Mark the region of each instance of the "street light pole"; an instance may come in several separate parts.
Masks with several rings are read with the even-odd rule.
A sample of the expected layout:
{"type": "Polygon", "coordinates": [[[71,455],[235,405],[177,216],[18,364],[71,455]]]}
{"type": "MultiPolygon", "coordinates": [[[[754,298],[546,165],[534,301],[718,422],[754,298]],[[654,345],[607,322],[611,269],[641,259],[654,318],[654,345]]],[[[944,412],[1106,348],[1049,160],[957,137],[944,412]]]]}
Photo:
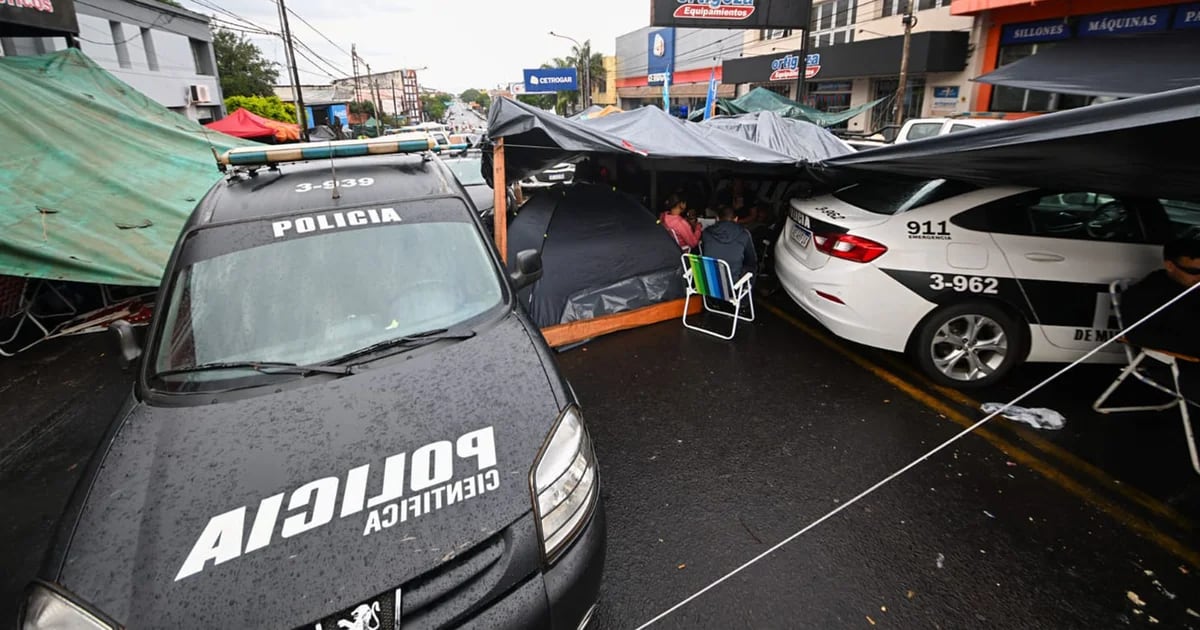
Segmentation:
{"type": "MultiPolygon", "coordinates": [[[[588,58],[583,60],[585,75],[585,85],[584,96],[581,98],[582,108],[585,109],[590,105],[590,91],[591,87],[590,80],[590,48],[586,51],[588,58]]],[[[585,51],[583,45],[576,39],[550,31],[548,35],[568,40],[574,43],[581,56],[585,51]]]]}
{"type": "Polygon", "coordinates": [[[901,63],[896,96],[894,123],[898,126],[903,125],[906,85],[908,69],[912,27],[917,23],[912,11],[912,0],[906,0],[906,11],[903,17],[903,23],[905,28],[902,51],[901,63]]]}

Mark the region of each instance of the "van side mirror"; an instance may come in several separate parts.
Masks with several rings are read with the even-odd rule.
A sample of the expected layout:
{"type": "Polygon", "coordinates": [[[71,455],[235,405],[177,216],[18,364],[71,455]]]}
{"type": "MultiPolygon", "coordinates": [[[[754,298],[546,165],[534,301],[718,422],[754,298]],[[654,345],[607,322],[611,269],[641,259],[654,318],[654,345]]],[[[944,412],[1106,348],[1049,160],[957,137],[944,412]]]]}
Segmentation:
{"type": "Polygon", "coordinates": [[[128,321],[121,319],[110,324],[109,331],[115,338],[118,348],[118,362],[122,370],[129,370],[141,358],[142,349],[136,338],[133,327],[128,321]]]}
{"type": "Polygon", "coordinates": [[[539,251],[532,249],[519,251],[516,256],[516,269],[509,274],[515,290],[520,290],[538,281],[543,273],[542,261],[539,251]]]}

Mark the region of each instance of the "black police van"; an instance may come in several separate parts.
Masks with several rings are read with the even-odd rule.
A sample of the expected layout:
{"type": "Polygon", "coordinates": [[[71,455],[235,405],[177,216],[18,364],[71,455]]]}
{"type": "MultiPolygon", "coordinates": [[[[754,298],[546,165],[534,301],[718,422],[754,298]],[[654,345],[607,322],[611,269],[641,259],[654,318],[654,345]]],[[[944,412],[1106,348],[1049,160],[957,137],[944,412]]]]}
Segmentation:
{"type": "Polygon", "coordinates": [[[22,612],[24,628],[297,628],[347,630],[441,627],[581,628],[589,621],[599,590],[606,541],[597,464],[579,408],[539,332],[514,301],[514,292],[541,274],[537,253],[525,252],[508,275],[482,229],[470,199],[422,134],[366,140],[234,150],[221,157],[228,173],[198,204],[173,251],[143,348],[127,324],[115,326],[124,360],[137,365],[135,386],[76,491],[38,581],[30,585],[22,612]]]}

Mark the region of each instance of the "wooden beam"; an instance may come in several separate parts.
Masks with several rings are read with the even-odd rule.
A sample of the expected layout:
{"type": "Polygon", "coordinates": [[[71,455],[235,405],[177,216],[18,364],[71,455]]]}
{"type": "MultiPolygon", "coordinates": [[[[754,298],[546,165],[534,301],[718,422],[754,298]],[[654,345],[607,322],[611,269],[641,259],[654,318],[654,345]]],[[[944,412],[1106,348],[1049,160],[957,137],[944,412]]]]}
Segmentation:
{"type": "Polygon", "coordinates": [[[493,178],[494,200],[494,240],[502,261],[506,262],[507,252],[507,205],[504,146],[504,138],[498,138],[495,143],[493,151],[493,178]]]}
{"type": "MultiPolygon", "coordinates": [[[[551,348],[567,345],[614,332],[648,325],[682,317],[685,300],[679,299],[629,311],[602,316],[597,318],[550,326],[542,329],[542,334],[551,348]]],[[[690,303],[689,314],[697,314],[702,308],[701,302],[698,298],[690,303]]]]}

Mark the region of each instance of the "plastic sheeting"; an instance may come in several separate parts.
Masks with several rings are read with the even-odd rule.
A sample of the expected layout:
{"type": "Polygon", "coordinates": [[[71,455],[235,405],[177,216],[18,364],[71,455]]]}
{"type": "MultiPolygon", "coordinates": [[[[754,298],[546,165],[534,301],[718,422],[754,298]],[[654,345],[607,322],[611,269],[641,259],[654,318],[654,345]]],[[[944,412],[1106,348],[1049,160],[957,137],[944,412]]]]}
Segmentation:
{"type": "Polygon", "coordinates": [[[1059,43],[979,77],[975,80],[996,85],[1069,94],[1129,97],[1200,85],[1200,37],[1192,33],[1155,34],[1136,37],[1088,38],[1059,43]]]}
{"type": "Polygon", "coordinates": [[[736,99],[717,99],[717,112],[721,114],[732,115],[769,111],[786,118],[801,120],[825,127],[832,126],[848,120],[874,107],[885,99],[879,99],[839,112],[824,112],[790,99],[768,89],[759,87],[736,99]]]}
{"type": "Polygon", "coordinates": [[[1144,196],[1200,202],[1200,155],[1191,139],[1200,138],[1200,86],[1055,113],[916,141],[866,150],[824,161],[826,167],[927,178],[939,177],[991,185],[1020,185],[1066,191],[1077,190],[1124,196],[1144,196]]]}
{"type": "Polygon", "coordinates": [[[205,130],[202,126],[159,105],[102,69],[78,50],[70,49],[43,56],[0,58],[0,147],[5,148],[0,173],[0,274],[116,285],[157,286],[182,225],[200,199],[221,176],[211,146],[219,152],[255,144],[205,130]]]}
{"type": "Polygon", "coordinates": [[[544,271],[541,279],[522,293],[521,298],[534,322],[541,327],[621,312],[684,297],[684,291],[678,246],[652,213],[632,198],[603,186],[577,184],[542,191],[524,205],[509,229],[508,261],[515,261],[517,252],[528,249],[541,251],[544,271]]]}
{"type": "Polygon", "coordinates": [[[756,113],[733,116],[720,116],[704,121],[702,125],[720,129],[737,135],[759,145],[790,156],[799,161],[814,163],[838,156],[855,153],[853,148],[826,129],[810,122],[785,118],[774,112],[765,111],[756,113]]]}
{"type": "MultiPolygon", "coordinates": [[[[793,157],[764,147],[724,131],[675,118],[657,108],[648,107],[581,121],[571,120],[507,98],[495,100],[489,112],[488,133],[490,141],[505,138],[506,183],[511,183],[580,154],[599,153],[639,156],[652,161],[681,161],[795,169],[800,165],[793,157]]],[[[484,177],[491,181],[491,151],[484,151],[484,177]]]]}

